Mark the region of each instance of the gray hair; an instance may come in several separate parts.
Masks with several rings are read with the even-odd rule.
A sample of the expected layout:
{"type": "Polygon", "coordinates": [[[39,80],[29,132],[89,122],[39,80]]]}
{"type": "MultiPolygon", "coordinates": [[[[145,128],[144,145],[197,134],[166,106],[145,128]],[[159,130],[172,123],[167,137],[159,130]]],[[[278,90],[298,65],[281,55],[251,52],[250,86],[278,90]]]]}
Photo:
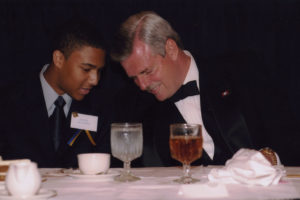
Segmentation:
{"type": "Polygon", "coordinates": [[[127,20],[122,23],[120,29],[115,38],[113,47],[111,52],[111,56],[113,60],[120,62],[126,59],[132,52],[134,39],[136,38],[149,45],[154,53],[159,54],[165,57],[165,44],[168,39],[172,39],[175,41],[179,48],[183,49],[179,36],[175,30],[171,27],[170,23],[158,15],[154,12],[150,11],[144,11],[131,16],[127,20]]]}

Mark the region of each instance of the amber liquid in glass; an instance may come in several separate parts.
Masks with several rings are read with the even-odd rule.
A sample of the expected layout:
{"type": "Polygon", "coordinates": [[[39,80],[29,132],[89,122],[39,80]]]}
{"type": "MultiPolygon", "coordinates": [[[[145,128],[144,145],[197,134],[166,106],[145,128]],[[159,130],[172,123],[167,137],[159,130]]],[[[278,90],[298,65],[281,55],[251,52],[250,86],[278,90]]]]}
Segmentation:
{"type": "Polygon", "coordinates": [[[203,145],[202,137],[194,136],[187,136],[189,137],[183,136],[174,136],[169,140],[170,144],[171,157],[185,164],[189,164],[196,160],[202,156],[202,143],[203,145]]]}

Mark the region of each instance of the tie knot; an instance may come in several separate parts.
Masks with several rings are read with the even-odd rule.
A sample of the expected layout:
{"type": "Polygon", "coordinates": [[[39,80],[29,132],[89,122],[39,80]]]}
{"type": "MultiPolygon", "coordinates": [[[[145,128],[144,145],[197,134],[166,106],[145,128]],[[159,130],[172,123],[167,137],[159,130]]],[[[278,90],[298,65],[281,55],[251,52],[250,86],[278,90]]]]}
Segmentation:
{"type": "Polygon", "coordinates": [[[170,99],[170,101],[174,102],[174,103],[183,99],[189,96],[192,96],[200,94],[197,86],[197,82],[194,80],[189,82],[184,85],[182,85],[179,89],[170,99]]]}
{"type": "Polygon", "coordinates": [[[58,96],[58,97],[54,103],[57,107],[61,108],[65,105],[65,101],[62,96],[58,96]]]}

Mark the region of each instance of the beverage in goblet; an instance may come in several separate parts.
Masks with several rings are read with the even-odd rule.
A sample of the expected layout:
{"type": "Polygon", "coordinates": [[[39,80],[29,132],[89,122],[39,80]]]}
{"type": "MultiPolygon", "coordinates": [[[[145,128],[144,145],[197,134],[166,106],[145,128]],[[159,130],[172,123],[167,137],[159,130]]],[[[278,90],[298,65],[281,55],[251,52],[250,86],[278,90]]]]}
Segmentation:
{"type": "Polygon", "coordinates": [[[191,177],[191,168],[190,164],[202,156],[202,148],[203,142],[201,125],[197,124],[170,124],[170,138],[169,142],[171,155],[173,159],[177,160],[183,164],[183,176],[180,178],[173,181],[185,184],[189,183],[193,183],[199,181],[199,180],[191,177]]]}
{"type": "Polygon", "coordinates": [[[124,182],[128,182],[140,180],[140,178],[133,175],[130,170],[131,161],[141,156],[143,147],[143,138],[142,123],[111,123],[111,147],[112,155],[117,158],[123,161],[124,165],[123,170],[120,175],[116,176],[115,179],[117,181],[124,182]]]}

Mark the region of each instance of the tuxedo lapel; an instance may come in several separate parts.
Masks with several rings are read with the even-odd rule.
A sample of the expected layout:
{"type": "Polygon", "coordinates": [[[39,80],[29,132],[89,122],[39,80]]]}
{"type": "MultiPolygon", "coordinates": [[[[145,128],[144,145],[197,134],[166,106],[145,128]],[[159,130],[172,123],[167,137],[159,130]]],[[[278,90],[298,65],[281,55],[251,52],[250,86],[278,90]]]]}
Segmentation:
{"type": "Polygon", "coordinates": [[[218,92],[219,96],[215,95],[211,95],[210,99],[210,103],[212,108],[211,110],[215,118],[216,124],[219,129],[221,136],[226,144],[231,153],[234,153],[242,147],[251,147],[252,145],[249,131],[245,122],[244,118],[231,96],[221,97],[221,92],[218,92]]]}
{"type": "MultiPolygon", "coordinates": [[[[174,103],[167,100],[163,102],[160,102],[154,106],[156,110],[151,118],[156,119],[154,124],[149,122],[150,131],[148,127],[144,135],[146,143],[145,145],[153,145],[153,144],[149,144],[151,140],[151,135],[147,137],[147,133],[153,134],[152,137],[154,137],[153,143],[154,143],[154,151],[152,150],[151,152],[157,152],[157,155],[160,159],[161,164],[157,166],[169,166],[180,165],[182,164],[171,157],[169,146],[170,124],[175,123],[187,123],[182,116],[174,103]]],[[[207,164],[211,164],[212,162],[209,157],[204,150],[202,157],[193,163],[193,165],[198,165],[203,163],[207,164]]]]}
{"type": "Polygon", "coordinates": [[[144,141],[145,151],[143,156],[144,162],[146,166],[170,166],[179,165],[180,163],[175,160],[171,158],[169,146],[169,139],[170,131],[169,126],[173,123],[183,123],[185,122],[175,105],[175,104],[167,100],[163,102],[157,102],[150,108],[148,113],[149,115],[143,124],[144,134],[144,141]]]}
{"type": "Polygon", "coordinates": [[[219,125],[217,115],[214,107],[213,106],[211,101],[207,95],[203,94],[201,96],[201,107],[202,119],[204,126],[208,133],[212,138],[214,143],[214,158],[212,161],[208,156],[208,160],[205,161],[205,163],[216,164],[223,164],[232,154],[233,153],[227,143],[226,134],[227,133],[222,131],[225,130],[219,125]]]}
{"type": "Polygon", "coordinates": [[[198,61],[199,76],[200,84],[201,107],[202,115],[204,124],[208,132],[213,138],[215,145],[216,155],[221,157],[215,157],[214,160],[221,160],[225,161],[229,158],[241,147],[252,147],[250,135],[247,126],[241,113],[237,106],[238,105],[234,98],[234,92],[231,88],[229,83],[226,80],[224,74],[214,72],[216,67],[214,63],[201,63],[198,61]],[[223,152],[220,152],[221,148],[223,152]]]}

